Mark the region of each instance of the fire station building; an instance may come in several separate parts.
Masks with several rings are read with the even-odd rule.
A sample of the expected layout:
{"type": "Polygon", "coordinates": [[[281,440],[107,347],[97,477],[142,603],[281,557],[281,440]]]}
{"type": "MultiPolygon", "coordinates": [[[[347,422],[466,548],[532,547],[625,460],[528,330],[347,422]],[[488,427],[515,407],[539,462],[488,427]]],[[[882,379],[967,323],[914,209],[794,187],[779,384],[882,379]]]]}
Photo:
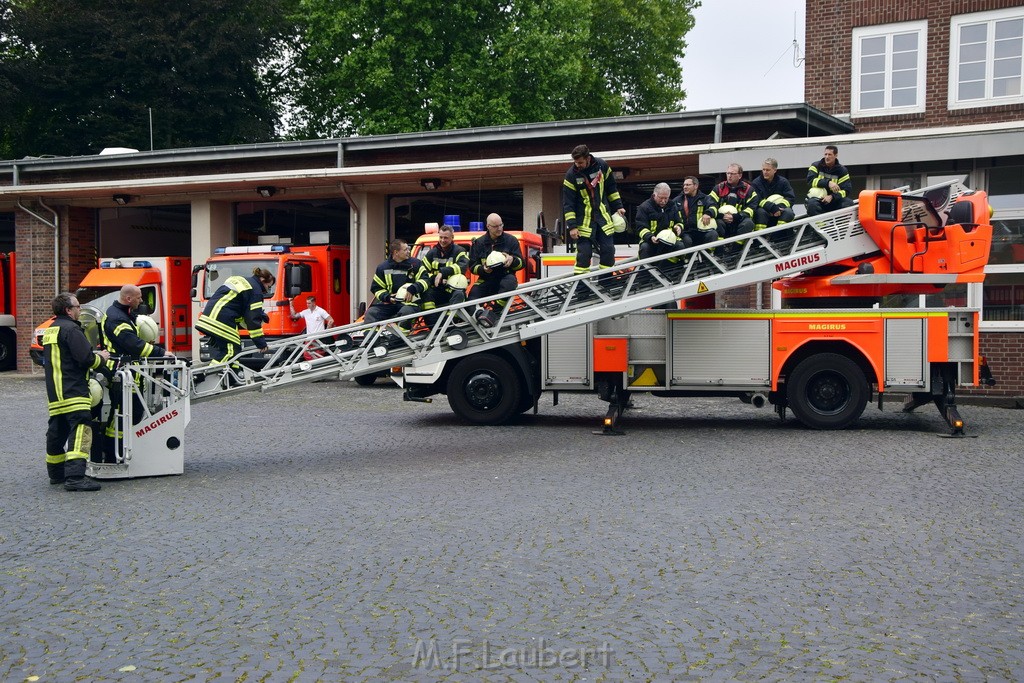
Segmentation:
{"type": "MultiPolygon", "coordinates": [[[[964,285],[907,305],[941,305],[950,300],[982,308],[982,347],[1000,384],[976,393],[1012,399],[1024,395],[1024,63],[1024,8],[1015,0],[960,1],[928,0],[912,7],[880,0],[826,6],[806,3],[805,103],[337,139],[151,151],[114,149],[84,157],[36,157],[0,162],[0,252],[17,252],[17,369],[32,371],[27,351],[35,324],[47,318],[54,292],[74,288],[99,257],[186,256],[201,264],[217,246],[326,243],[349,245],[351,258],[343,278],[354,308],[340,317],[351,318],[368,296],[369,283],[392,238],[416,239],[427,223],[458,215],[463,230],[492,212],[501,214],[507,229],[556,229],[561,220],[561,180],[571,161],[568,151],[581,142],[612,165],[630,216],[658,182],[669,182],[675,195],[686,175],[698,175],[705,190],[722,179],[727,164],[741,163],[748,181],[757,175],[763,160],[771,156],[802,198],[808,166],[821,158],[825,144],[836,145],[857,190],[928,185],[950,177],[966,177],[968,186],[989,192],[995,235],[985,285],[964,285]]],[[[719,306],[769,307],[768,286],[719,294],[719,306]]]]}

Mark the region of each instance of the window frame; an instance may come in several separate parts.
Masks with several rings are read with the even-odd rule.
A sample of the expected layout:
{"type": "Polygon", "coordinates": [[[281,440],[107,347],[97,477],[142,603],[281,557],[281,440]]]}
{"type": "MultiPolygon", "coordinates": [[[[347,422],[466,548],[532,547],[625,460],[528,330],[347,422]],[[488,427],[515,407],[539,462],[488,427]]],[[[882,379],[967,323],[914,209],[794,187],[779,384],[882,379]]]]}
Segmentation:
{"type": "Polygon", "coordinates": [[[851,66],[851,118],[863,118],[922,113],[926,111],[927,59],[927,45],[928,31],[927,20],[912,21],[868,26],[854,28],[852,33],[851,66]],[[892,43],[895,35],[909,33],[918,33],[917,57],[916,104],[908,106],[892,106],[893,74],[892,64],[893,58],[892,43]],[[884,107],[866,109],[861,106],[863,92],[860,85],[862,60],[862,40],[880,37],[886,39],[884,79],[884,107]]]}
{"type": "Polygon", "coordinates": [[[948,110],[959,110],[1024,103],[1024,47],[1022,47],[1021,64],[1021,91],[1018,95],[1005,97],[993,97],[992,92],[994,76],[993,62],[994,58],[995,23],[1006,19],[1021,19],[1024,23],[1024,6],[965,14],[950,17],[948,105],[948,110]],[[985,74],[984,78],[985,94],[984,98],[960,101],[958,98],[960,50],[959,34],[962,27],[969,25],[987,23],[986,38],[985,74]]]}

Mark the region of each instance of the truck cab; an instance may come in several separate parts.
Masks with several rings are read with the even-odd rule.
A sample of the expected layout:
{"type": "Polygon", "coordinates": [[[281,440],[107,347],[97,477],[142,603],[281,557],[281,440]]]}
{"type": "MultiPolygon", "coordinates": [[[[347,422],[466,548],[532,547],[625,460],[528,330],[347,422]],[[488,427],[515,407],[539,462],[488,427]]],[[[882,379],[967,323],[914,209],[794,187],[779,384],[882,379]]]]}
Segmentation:
{"type": "MultiPolygon", "coordinates": [[[[99,320],[110,305],[117,300],[122,286],[128,284],[136,285],[142,290],[142,303],[138,311],[154,318],[161,330],[157,342],[179,357],[191,358],[191,332],[190,305],[188,300],[190,264],[189,257],[128,257],[128,258],[100,258],[97,268],[92,269],[83,279],[75,293],[81,305],[95,308],[99,320]]],[[[55,318],[51,317],[36,327],[29,355],[36,364],[42,365],[42,347],[40,341],[43,331],[51,325],[55,318]]]]}
{"type": "MultiPolygon", "coordinates": [[[[250,277],[255,268],[263,268],[274,274],[276,280],[274,289],[264,301],[264,310],[270,320],[263,325],[264,336],[269,340],[303,334],[304,328],[302,319],[293,321],[290,316],[289,300],[298,300],[296,311],[305,307],[305,297],[312,295],[316,297],[318,304],[330,313],[338,326],[350,323],[350,296],[349,285],[350,251],[348,246],[330,245],[304,246],[277,245],[219,247],[204,264],[195,268],[193,274],[192,297],[203,308],[219,287],[230,277],[236,275],[250,277]]],[[[252,346],[247,330],[240,330],[244,349],[252,346]]],[[[201,360],[208,361],[209,356],[204,338],[201,344],[201,360]]]]}

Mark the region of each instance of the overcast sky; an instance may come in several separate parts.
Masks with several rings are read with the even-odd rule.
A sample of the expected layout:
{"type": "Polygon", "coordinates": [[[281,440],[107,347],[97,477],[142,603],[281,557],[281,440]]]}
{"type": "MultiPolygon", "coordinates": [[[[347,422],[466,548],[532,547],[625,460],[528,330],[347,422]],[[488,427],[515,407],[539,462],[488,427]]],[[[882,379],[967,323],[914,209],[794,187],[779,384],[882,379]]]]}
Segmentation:
{"type": "Polygon", "coordinates": [[[805,0],[703,0],[703,4],[694,12],[695,26],[686,36],[688,45],[683,62],[683,86],[687,93],[684,104],[687,111],[803,102],[803,65],[793,68],[794,17],[801,58],[804,54],[804,30],[805,0]]]}

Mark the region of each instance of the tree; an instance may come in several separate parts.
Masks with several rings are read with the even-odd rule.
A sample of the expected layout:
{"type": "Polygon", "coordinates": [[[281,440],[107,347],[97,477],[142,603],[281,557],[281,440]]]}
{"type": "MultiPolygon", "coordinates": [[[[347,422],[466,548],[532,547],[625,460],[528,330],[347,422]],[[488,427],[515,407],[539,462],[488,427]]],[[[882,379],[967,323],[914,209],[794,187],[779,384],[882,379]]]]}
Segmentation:
{"type": "Polygon", "coordinates": [[[425,5],[411,0],[353,0],[342,6],[332,0],[302,0],[301,38],[294,47],[295,67],[291,74],[292,107],[289,122],[293,137],[311,137],[409,132],[678,110],[684,97],[680,61],[698,0],[604,0],[594,3],[577,0],[507,0],[499,4],[482,0],[453,0],[425,5]]]}
{"type": "Polygon", "coordinates": [[[203,3],[162,3],[133,0],[0,0],[0,17],[6,19],[0,31],[0,83],[10,88],[11,97],[0,111],[0,156],[7,158],[44,154],[67,155],[94,154],[107,145],[150,149],[149,110],[153,113],[153,147],[166,148],[266,141],[274,138],[278,114],[272,103],[272,72],[261,71],[261,62],[287,27],[284,20],[290,11],[289,0],[208,0],[203,3]]]}

